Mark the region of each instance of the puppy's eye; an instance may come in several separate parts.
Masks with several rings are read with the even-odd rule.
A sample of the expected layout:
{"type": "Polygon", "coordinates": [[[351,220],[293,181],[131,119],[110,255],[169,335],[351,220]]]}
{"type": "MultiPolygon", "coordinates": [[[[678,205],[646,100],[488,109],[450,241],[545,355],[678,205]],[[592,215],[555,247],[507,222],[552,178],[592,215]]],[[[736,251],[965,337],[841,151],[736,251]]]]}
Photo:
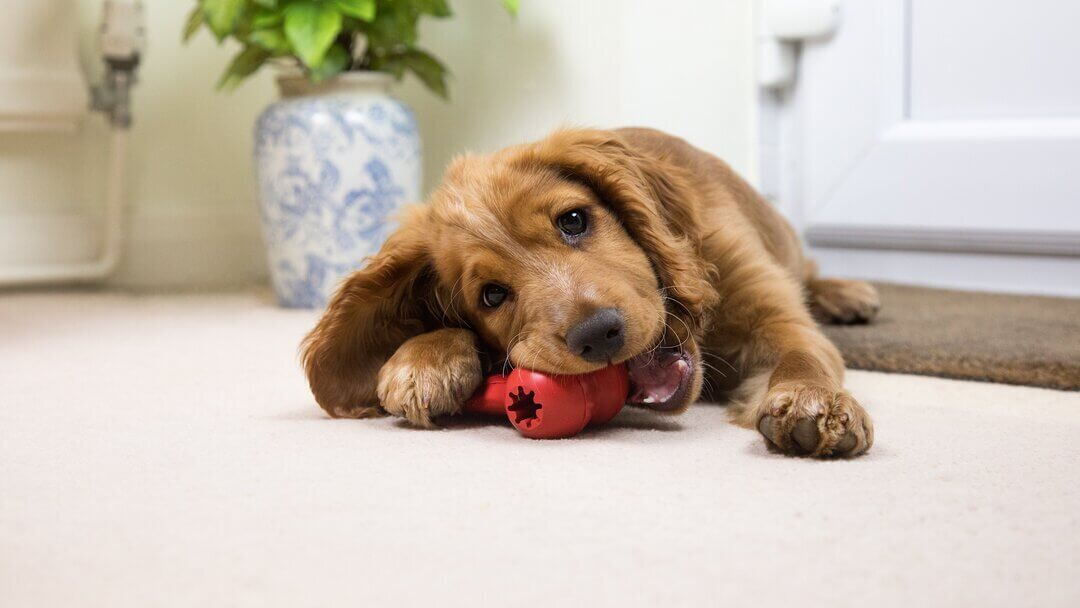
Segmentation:
{"type": "Polygon", "coordinates": [[[495,308],[502,304],[508,295],[508,289],[498,284],[491,283],[484,285],[482,292],[482,301],[484,306],[490,308],[495,308]]]}
{"type": "Polygon", "coordinates": [[[562,232],[568,236],[578,236],[585,232],[587,228],[587,218],[584,210],[572,210],[558,217],[556,221],[557,225],[562,232]]]}

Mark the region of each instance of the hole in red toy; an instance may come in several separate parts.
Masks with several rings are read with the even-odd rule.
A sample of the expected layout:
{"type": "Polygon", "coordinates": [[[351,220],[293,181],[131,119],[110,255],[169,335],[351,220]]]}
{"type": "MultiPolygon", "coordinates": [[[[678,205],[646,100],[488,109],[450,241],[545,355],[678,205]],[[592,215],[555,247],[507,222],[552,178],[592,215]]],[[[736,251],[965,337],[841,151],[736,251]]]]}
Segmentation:
{"type": "Polygon", "coordinates": [[[527,395],[524,391],[523,387],[519,386],[516,393],[509,393],[513,403],[506,409],[514,415],[514,424],[520,424],[524,422],[527,425],[531,425],[532,421],[538,418],[538,411],[542,408],[542,404],[535,402],[535,391],[530,391],[527,395]]]}

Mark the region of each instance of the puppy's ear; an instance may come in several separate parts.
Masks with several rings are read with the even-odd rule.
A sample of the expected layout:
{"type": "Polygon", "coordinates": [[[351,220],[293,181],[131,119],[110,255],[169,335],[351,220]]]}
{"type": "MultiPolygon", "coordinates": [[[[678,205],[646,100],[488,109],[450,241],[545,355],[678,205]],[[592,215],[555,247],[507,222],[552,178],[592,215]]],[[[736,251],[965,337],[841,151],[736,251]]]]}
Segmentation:
{"type": "Polygon", "coordinates": [[[685,170],[661,159],[644,155],[629,146],[613,131],[572,129],[560,131],[534,145],[524,154],[529,161],[555,167],[564,174],[591,187],[606,205],[613,210],[631,235],[650,257],[666,295],[676,300],[682,308],[671,310],[693,326],[701,327],[715,293],[709,281],[705,263],[699,253],[701,239],[700,202],[685,170]]]}
{"type": "Polygon", "coordinates": [[[428,231],[428,208],[417,207],[404,219],[400,228],[388,238],[378,253],[369,260],[365,267],[349,276],[331,300],[323,316],[301,345],[301,356],[311,389],[319,405],[333,417],[363,418],[382,414],[376,393],[377,376],[381,367],[403,342],[429,328],[432,317],[429,308],[434,280],[429,264],[428,231]]]}

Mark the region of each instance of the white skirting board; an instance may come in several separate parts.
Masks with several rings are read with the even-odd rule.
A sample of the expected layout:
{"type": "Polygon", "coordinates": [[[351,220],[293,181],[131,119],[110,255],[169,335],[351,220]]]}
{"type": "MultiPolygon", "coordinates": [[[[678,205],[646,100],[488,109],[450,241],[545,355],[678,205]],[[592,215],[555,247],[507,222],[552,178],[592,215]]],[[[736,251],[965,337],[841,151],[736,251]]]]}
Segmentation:
{"type": "MultiPolygon", "coordinates": [[[[267,272],[257,213],[253,203],[251,207],[200,207],[144,206],[129,210],[126,249],[121,267],[109,285],[153,289],[204,288],[251,284],[265,279],[267,272]]],[[[100,217],[75,213],[6,215],[0,223],[0,265],[75,261],[94,257],[100,245],[97,241],[101,233],[100,217]]]]}
{"type": "MultiPolygon", "coordinates": [[[[267,272],[257,213],[253,207],[143,207],[133,210],[128,219],[129,235],[124,261],[111,285],[152,289],[223,287],[264,282],[267,272]]],[[[1065,257],[811,247],[811,253],[826,275],[962,289],[1072,296],[1080,297],[1080,257],[1065,257]]],[[[0,264],[71,261],[93,257],[99,244],[94,239],[101,233],[95,218],[73,213],[9,216],[0,223],[0,264]]]]}
{"type": "Polygon", "coordinates": [[[1066,257],[964,253],[811,247],[811,255],[818,262],[823,275],[967,290],[1005,292],[1080,297],[1080,257],[1066,257]]]}

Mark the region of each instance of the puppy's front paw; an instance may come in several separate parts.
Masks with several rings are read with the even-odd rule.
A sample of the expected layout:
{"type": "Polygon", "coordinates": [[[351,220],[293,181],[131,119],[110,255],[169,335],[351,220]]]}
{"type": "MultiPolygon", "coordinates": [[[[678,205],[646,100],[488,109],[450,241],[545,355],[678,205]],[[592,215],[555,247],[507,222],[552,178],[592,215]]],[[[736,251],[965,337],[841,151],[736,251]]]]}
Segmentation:
{"type": "Polygon", "coordinates": [[[776,385],[768,392],[761,407],[757,427],[769,445],[785,453],[821,457],[837,456],[842,457],[856,456],[868,450],[873,443],[873,426],[870,417],[858,402],[848,393],[819,386],[789,382],[776,385]]]}
{"type": "Polygon", "coordinates": [[[464,403],[476,390],[482,381],[481,363],[474,346],[475,340],[471,332],[458,329],[445,329],[414,337],[403,344],[381,368],[378,378],[377,393],[381,405],[388,413],[408,419],[414,425],[427,428],[434,428],[433,417],[460,413],[464,403]]]}

